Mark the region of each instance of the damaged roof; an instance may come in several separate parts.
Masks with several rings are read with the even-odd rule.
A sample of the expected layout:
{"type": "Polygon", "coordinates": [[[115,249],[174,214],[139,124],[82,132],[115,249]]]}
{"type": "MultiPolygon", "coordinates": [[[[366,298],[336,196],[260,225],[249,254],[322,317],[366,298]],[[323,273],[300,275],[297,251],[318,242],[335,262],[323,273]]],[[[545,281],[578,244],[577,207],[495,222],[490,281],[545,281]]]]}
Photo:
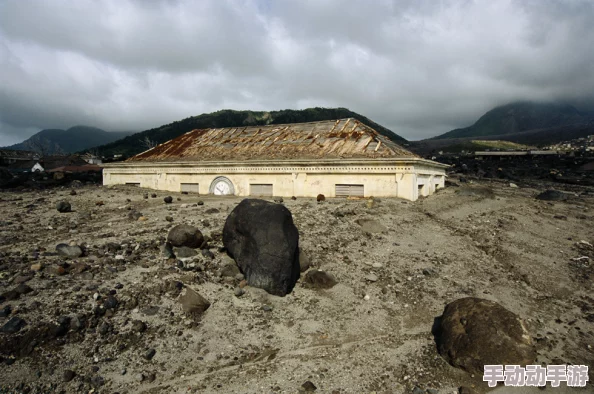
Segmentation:
{"type": "Polygon", "coordinates": [[[278,125],[253,126],[206,129],[196,129],[128,159],[127,161],[208,161],[231,160],[237,161],[262,160],[365,158],[404,158],[419,157],[354,118],[347,119],[278,125]]]}

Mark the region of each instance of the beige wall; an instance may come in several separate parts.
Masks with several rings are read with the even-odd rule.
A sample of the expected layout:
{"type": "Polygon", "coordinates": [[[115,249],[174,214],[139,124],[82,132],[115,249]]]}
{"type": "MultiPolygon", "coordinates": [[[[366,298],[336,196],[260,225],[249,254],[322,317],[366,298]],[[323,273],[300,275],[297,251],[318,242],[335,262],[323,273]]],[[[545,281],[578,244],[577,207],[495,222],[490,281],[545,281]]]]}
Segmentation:
{"type": "Polygon", "coordinates": [[[399,197],[409,200],[415,200],[421,195],[427,196],[434,193],[437,187],[444,187],[445,175],[445,168],[431,165],[417,166],[403,163],[384,165],[370,164],[319,166],[300,166],[290,167],[286,164],[270,165],[259,167],[243,167],[233,166],[216,168],[197,164],[193,166],[155,165],[135,165],[131,163],[119,163],[105,166],[103,170],[103,185],[109,185],[131,183],[140,183],[141,187],[179,192],[181,183],[199,183],[199,194],[208,194],[211,183],[216,177],[225,176],[233,183],[236,195],[249,196],[250,184],[273,184],[273,196],[314,197],[321,193],[328,197],[335,197],[335,184],[363,184],[365,197],[399,197]]]}

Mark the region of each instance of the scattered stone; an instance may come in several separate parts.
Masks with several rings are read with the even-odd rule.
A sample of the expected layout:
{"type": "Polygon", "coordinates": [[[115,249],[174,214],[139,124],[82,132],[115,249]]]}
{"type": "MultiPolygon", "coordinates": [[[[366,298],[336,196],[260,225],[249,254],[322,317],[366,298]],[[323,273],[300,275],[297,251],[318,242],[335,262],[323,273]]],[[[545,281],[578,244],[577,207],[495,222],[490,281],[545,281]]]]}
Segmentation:
{"type": "Polygon", "coordinates": [[[63,381],[65,382],[69,382],[73,380],[75,378],[76,374],[74,371],[70,370],[65,370],[63,373],[63,381]]]}
{"type": "Polygon", "coordinates": [[[70,195],[73,196],[77,195],[77,193],[74,189],[70,191],[70,195]]]}
{"type": "Polygon", "coordinates": [[[215,257],[215,255],[208,249],[202,249],[201,252],[202,256],[203,256],[209,259],[214,259],[215,257]]]}
{"type": "Polygon", "coordinates": [[[204,240],[203,234],[201,233],[199,229],[193,226],[185,224],[179,224],[172,228],[169,232],[167,237],[167,241],[173,246],[179,247],[184,246],[192,248],[199,248],[203,244],[204,240]]]}
{"type": "Polygon", "coordinates": [[[226,277],[234,277],[241,273],[235,262],[231,259],[225,259],[224,265],[222,267],[220,272],[221,276],[226,277]]]}
{"type": "Polygon", "coordinates": [[[62,256],[70,258],[77,258],[83,255],[83,251],[80,247],[80,246],[75,245],[71,246],[67,244],[61,243],[63,244],[58,244],[56,247],[56,251],[62,256]]]}
{"type": "Polygon", "coordinates": [[[551,189],[550,189],[541,193],[536,196],[536,199],[546,201],[564,201],[568,199],[569,195],[566,193],[551,189]]]}
{"type": "Polygon", "coordinates": [[[293,222],[291,212],[283,205],[257,199],[245,199],[236,206],[226,220],[223,231],[223,243],[229,254],[234,258],[250,286],[261,288],[274,295],[284,296],[292,290],[299,277],[300,270],[298,254],[299,233],[293,222]]]}
{"type": "Polygon", "coordinates": [[[103,302],[103,304],[104,308],[109,309],[114,309],[118,307],[119,302],[116,297],[112,295],[108,295],[103,302]]]}
{"type": "Polygon", "coordinates": [[[471,373],[482,374],[484,365],[523,365],[532,364],[536,355],[529,335],[525,328],[524,322],[516,315],[495,302],[479,298],[469,297],[454,301],[447,305],[437,325],[435,334],[439,353],[452,365],[471,373]]]}
{"type": "Polygon", "coordinates": [[[173,252],[177,258],[187,258],[192,257],[198,255],[198,253],[195,249],[184,246],[180,247],[177,247],[173,248],[173,252]]]}
{"type": "Polygon", "coordinates": [[[310,381],[305,381],[301,386],[305,392],[313,392],[317,390],[317,387],[310,381]]]}
{"type": "Polygon", "coordinates": [[[95,204],[97,206],[102,206],[106,204],[102,201],[96,201],[95,204]]]}
{"type": "Polygon", "coordinates": [[[210,306],[210,302],[207,300],[194,290],[186,286],[185,290],[185,294],[181,295],[179,300],[182,306],[183,311],[191,315],[200,315],[207,310],[210,306]]]}
{"type": "Polygon", "coordinates": [[[170,196],[166,196],[168,197],[164,197],[164,202],[167,204],[171,204],[173,202],[173,198],[170,196]]]}
{"type": "Polygon", "coordinates": [[[28,294],[29,293],[33,291],[33,290],[31,287],[24,283],[21,283],[13,290],[20,295],[28,294]]]}
{"type": "Polygon", "coordinates": [[[203,204],[205,203],[201,200],[200,200],[195,203],[199,206],[205,205],[203,204]]]}
{"type": "Polygon", "coordinates": [[[43,264],[41,263],[34,263],[36,264],[32,264],[30,268],[32,271],[37,272],[41,271],[43,268],[43,264]]]}
{"type": "Polygon", "coordinates": [[[297,199],[294,195],[293,197],[292,195],[291,200],[295,201],[297,199]]]}
{"type": "Polygon", "coordinates": [[[469,387],[465,386],[461,386],[458,391],[459,393],[460,394],[479,394],[475,390],[469,387]]]}
{"type": "Polygon", "coordinates": [[[169,222],[173,222],[173,220],[174,220],[172,216],[167,216],[166,215],[165,220],[169,222]]]}
{"type": "Polygon", "coordinates": [[[382,233],[387,231],[388,229],[382,224],[379,221],[371,219],[357,219],[355,222],[360,225],[363,231],[367,233],[382,233]]]}
{"type": "Polygon", "coordinates": [[[153,193],[151,194],[151,198],[156,198],[157,196],[157,194],[153,193]]]}
{"type": "Polygon", "coordinates": [[[162,254],[166,259],[176,258],[175,254],[171,245],[169,242],[166,242],[163,246],[162,250],[162,254]]]}
{"type": "Polygon", "coordinates": [[[145,376],[141,373],[140,373],[136,375],[136,380],[139,382],[143,382],[145,378],[145,376]]]}
{"type": "Polygon", "coordinates": [[[18,284],[25,283],[31,280],[34,276],[32,274],[28,274],[26,275],[20,275],[14,278],[13,283],[18,284]]]}
{"type": "Polygon", "coordinates": [[[156,350],[153,348],[149,348],[143,355],[143,357],[147,360],[152,360],[156,353],[156,350]]]}
{"type": "Polygon", "coordinates": [[[316,198],[317,203],[325,201],[326,199],[324,195],[322,194],[318,194],[316,198]]]}
{"type": "Polygon", "coordinates": [[[234,291],[234,295],[239,298],[240,297],[245,294],[245,290],[243,288],[237,287],[234,291]]]}
{"type": "Polygon", "coordinates": [[[274,202],[279,203],[283,203],[284,201],[285,200],[281,197],[275,197],[273,200],[274,202]]]}
{"type": "Polygon", "coordinates": [[[128,214],[128,219],[132,221],[138,221],[143,215],[142,213],[135,210],[131,210],[128,214]]]}
{"type": "Polygon", "coordinates": [[[299,258],[300,272],[304,272],[311,267],[311,262],[306,252],[300,247],[299,250],[299,258]]]}
{"type": "Polygon", "coordinates": [[[210,208],[204,211],[207,214],[213,214],[220,213],[220,210],[216,208],[210,208]]]}
{"type": "Polygon", "coordinates": [[[133,320],[132,323],[132,329],[134,332],[138,332],[141,333],[145,331],[146,331],[147,327],[146,323],[140,320],[133,320]]]}
{"type": "Polygon", "coordinates": [[[510,183],[509,186],[511,188],[518,188],[518,185],[514,183],[510,183]]]}
{"type": "Polygon", "coordinates": [[[0,318],[4,318],[9,316],[11,314],[12,310],[12,309],[11,305],[6,305],[0,309],[0,318]]]}
{"type": "Polygon", "coordinates": [[[326,272],[317,270],[311,270],[306,273],[304,280],[304,284],[310,288],[325,289],[329,289],[338,284],[334,277],[330,274],[326,272]]]}
{"type": "Polygon", "coordinates": [[[0,328],[0,332],[4,333],[8,333],[10,334],[15,333],[19,331],[27,324],[24,320],[20,318],[15,316],[16,317],[13,317],[1,327],[0,328]]]}
{"type": "Polygon", "coordinates": [[[567,216],[563,215],[554,215],[554,219],[563,220],[567,220],[567,216]]]}
{"type": "Polygon", "coordinates": [[[67,272],[65,268],[59,265],[52,265],[54,266],[50,266],[47,270],[48,273],[52,275],[59,276],[65,275],[67,272]]]}
{"type": "Polygon", "coordinates": [[[369,281],[370,282],[375,282],[379,280],[378,276],[372,273],[369,274],[365,276],[365,280],[369,281]]]}
{"type": "Polygon", "coordinates": [[[424,390],[417,386],[415,386],[412,391],[412,394],[426,394],[424,390]]]}
{"type": "Polygon", "coordinates": [[[144,193],[143,195],[143,199],[148,199],[149,197],[148,193],[144,193]]]}
{"type": "Polygon", "coordinates": [[[62,213],[71,212],[71,204],[67,201],[61,201],[56,204],[56,208],[58,212],[62,213]]]}

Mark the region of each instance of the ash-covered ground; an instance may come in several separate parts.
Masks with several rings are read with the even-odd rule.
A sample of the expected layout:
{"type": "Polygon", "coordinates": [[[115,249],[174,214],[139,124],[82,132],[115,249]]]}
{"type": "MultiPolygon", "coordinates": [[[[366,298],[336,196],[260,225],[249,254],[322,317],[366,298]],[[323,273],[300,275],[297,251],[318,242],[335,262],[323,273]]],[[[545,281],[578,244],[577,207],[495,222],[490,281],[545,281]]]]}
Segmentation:
{"type": "MultiPolygon", "coordinates": [[[[457,184],[416,202],[385,198],[372,200],[329,199],[321,203],[306,198],[284,199],[300,234],[299,246],[312,268],[330,273],[338,283],[328,290],[305,285],[305,271],[292,292],[282,298],[245,284],[224,251],[221,234],[227,216],[242,198],[187,195],[128,187],[78,186],[72,196],[70,188],[0,193],[0,336],[0,392],[129,393],[295,393],[307,390],[325,393],[455,393],[461,385],[482,393],[488,391],[483,379],[451,366],[439,355],[431,329],[449,302],[471,296],[495,301],[524,319],[538,353],[536,363],[594,365],[594,247],[594,195],[588,187],[519,182],[516,188],[505,182],[461,183],[457,184]],[[208,239],[208,247],[189,257],[173,259],[164,255],[163,246],[169,230],[180,222],[197,226],[208,239]],[[203,314],[185,314],[180,299],[189,287],[212,304],[203,314]],[[564,188],[571,194],[563,201],[540,201],[534,197],[549,187],[564,188]],[[56,203],[67,200],[73,212],[58,213],[56,203]],[[77,257],[77,248],[55,249],[61,243],[80,247],[84,255],[77,257]],[[173,196],[172,204],[163,203],[166,196],[173,196]]],[[[594,392],[592,384],[575,392],[594,392]]],[[[548,387],[546,392],[566,392],[548,387]]]]}

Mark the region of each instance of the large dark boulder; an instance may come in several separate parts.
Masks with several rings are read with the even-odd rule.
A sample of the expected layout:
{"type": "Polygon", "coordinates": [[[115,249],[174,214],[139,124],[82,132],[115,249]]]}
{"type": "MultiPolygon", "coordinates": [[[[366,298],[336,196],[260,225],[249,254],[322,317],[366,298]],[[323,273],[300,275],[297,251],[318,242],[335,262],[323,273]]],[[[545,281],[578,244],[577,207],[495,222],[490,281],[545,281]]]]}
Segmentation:
{"type": "Polygon", "coordinates": [[[434,333],[439,353],[452,365],[471,373],[482,374],[484,370],[484,365],[521,365],[532,364],[536,356],[530,337],[521,318],[495,302],[479,298],[469,297],[454,301],[446,306],[442,316],[438,318],[434,333]]]}
{"type": "Polygon", "coordinates": [[[203,244],[204,240],[203,235],[199,229],[193,226],[185,224],[179,224],[174,227],[169,231],[168,235],[167,240],[172,246],[179,247],[185,246],[191,248],[199,248],[203,244]]]}
{"type": "Polygon", "coordinates": [[[559,191],[551,189],[550,189],[541,193],[536,196],[536,199],[546,201],[564,201],[568,199],[569,198],[569,194],[559,191]]]}
{"type": "Polygon", "coordinates": [[[234,258],[250,286],[261,288],[274,295],[284,296],[292,290],[299,277],[300,271],[298,246],[299,234],[292,217],[291,213],[285,206],[258,199],[245,199],[231,212],[226,221],[223,231],[223,242],[230,256],[234,258]]]}

